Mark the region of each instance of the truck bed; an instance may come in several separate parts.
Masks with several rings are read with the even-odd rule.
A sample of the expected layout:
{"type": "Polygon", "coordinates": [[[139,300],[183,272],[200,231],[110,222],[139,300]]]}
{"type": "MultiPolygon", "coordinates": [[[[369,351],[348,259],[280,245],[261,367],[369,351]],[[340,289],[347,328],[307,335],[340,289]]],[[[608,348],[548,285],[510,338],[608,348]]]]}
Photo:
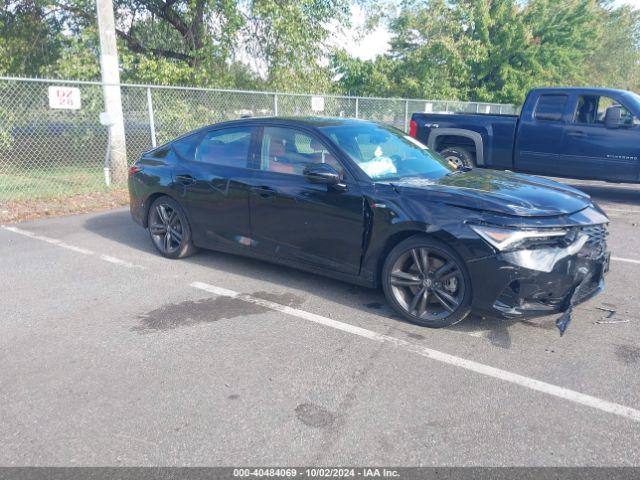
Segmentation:
{"type": "Polygon", "coordinates": [[[467,144],[461,145],[474,150],[476,157],[477,166],[484,167],[506,169],[513,169],[513,151],[518,119],[518,115],[496,114],[468,113],[451,114],[445,113],[417,113],[412,115],[412,120],[416,122],[416,138],[437,151],[450,146],[460,146],[460,134],[464,132],[467,144]],[[476,151],[477,144],[484,146],[481,152],[476,151]],[[474,135],[483,142],[474,141],[474,135]]]}

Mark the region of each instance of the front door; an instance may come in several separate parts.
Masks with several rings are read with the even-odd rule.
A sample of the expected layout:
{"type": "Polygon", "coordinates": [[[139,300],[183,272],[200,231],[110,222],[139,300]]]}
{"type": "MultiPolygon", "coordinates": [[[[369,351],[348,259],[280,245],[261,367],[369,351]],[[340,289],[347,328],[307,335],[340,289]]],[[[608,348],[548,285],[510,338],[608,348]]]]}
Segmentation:
{"type": "Polygon", "coordinates": [[[326,144],[310,133],[292,128],[265,126],[256,151],[250,198],[251,227],[254,246],[260,253],[285,259],[311,267],[329,269],[333,271],[356,275],[359,271],[363,231],[363,201],[360,189],[350,178],[339,161],[330,151],[326,144]],[[328,163],[340,172],[347,186],[346,190],[341,191],[323,184],[310,184],[303,175],[304,167],[311,163],[328,163]]]}
{"type": "Polygon", "coordinates": [[[639,126],[634,123],[633,115],[623,106],[623,124],[618,128],[607,128],[604,124],[606,109],[613,105],[620,105],[621,101],[607,96],[591,95],[579,95],[574,100],[575,111],[571,122],[566,127],[559,160],[575,177],[619,181],[633,181],[638,180],[640,151],[640,135],[639,126]]]}

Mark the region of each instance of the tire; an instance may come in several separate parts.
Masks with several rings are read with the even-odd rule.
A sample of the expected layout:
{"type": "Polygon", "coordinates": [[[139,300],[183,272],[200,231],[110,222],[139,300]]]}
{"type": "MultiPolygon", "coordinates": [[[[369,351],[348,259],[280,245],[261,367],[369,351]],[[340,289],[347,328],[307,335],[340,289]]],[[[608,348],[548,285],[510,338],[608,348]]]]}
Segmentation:
{"type": "Polygon", "coordinates": [[[463,260],[454,250],[442,243],[425,235],[416,235],[401,242],[393,248],[385,260],[382,271],[381,283],[388,302],[393,309],[404,318],[413,323],[430,328],[440,328],[453,325],[463,320],[470,312],[472,293],[470,277],[463,260]],[[428,274],[424,275],[425,255],[428,274]]]}
{"type": "Polygon", "coordinates": [[[195,253],[196,249],[192,242],[191,232],[187,217],[182,208],[175,200],[167,196],[163,196],[156,199],[149,208],[148,217],[148,229],[152,242],[155,247],[164,257],[172,259],[185,258],[195,253]]]}
{"type": "Polygon", "coordinates": [[[467,149],[463,147],[448,147],[438,153],[453,164],[458,168],[475,168],[475,155],[467,149]]]}

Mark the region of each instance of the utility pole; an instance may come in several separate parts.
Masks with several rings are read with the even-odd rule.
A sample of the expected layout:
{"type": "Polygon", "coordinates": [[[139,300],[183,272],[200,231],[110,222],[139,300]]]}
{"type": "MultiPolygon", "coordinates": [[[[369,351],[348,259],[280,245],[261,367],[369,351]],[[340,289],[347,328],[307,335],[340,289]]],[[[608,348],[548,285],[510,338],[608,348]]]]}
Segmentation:
{"type": "Polygon", "coordinates": [[[100,41],[100,59],[105,109],[109,127],[109,151],[112,176],[115,183],[121,183],[127,180],[127,161],[124,122],[122,110],[119,69],[117,50],[113,4],[111,0],[96,0],[97,15],[100,41]]]}

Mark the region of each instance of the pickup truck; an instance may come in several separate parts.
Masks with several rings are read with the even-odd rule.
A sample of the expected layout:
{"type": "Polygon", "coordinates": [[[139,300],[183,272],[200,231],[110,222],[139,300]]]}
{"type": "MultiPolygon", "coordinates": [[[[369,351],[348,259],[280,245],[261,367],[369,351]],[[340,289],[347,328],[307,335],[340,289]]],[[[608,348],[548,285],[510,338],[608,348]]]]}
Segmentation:
{"type": "Polygon", "coordinates": [[[621,182],[640,182],[640,96],[631,92],[613,89],[572,87],[568,88],[537,88],[529,92],[519,115],[424,113],[413,113],[410,124],[410,135],[437,152],[459,167],[479,167],[563,177],[621,182]]]}

